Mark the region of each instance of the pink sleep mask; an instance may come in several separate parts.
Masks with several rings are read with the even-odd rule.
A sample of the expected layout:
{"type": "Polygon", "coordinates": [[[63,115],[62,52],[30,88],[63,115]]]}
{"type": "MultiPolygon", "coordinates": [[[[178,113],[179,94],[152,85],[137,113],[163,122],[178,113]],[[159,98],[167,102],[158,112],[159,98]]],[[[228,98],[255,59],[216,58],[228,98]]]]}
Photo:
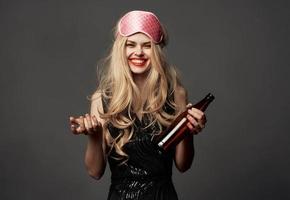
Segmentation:
{"type": "Polygon", "coordinates": [[[161,25],[158,19],[153,13],[145,11],[131,11],[124,15],[120,20],[118,24],[118,33],[123,36],[127,37],[136,33],[140,32],[145,34],[152,39],[154,43],[159,43],[161,42],[163,37],[163,33],[161,25]]]}

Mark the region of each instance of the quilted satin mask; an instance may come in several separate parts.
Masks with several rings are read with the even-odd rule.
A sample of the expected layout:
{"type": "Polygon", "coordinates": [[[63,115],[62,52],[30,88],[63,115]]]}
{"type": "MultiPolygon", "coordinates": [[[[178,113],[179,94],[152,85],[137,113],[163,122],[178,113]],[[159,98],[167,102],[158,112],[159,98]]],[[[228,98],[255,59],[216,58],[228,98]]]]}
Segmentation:
{"type": "Polygon", "coordinates": [[[123,36],[127,37],[136,33],[140,32],[145,34],[152,39],[154,43],[159,43],[161,42],[163,37],[163,33],[161,25],[158,19],[153,13],[145,11],[131,11],[124,15],[120,20],[118,24],[118,33],[123,36]]]}

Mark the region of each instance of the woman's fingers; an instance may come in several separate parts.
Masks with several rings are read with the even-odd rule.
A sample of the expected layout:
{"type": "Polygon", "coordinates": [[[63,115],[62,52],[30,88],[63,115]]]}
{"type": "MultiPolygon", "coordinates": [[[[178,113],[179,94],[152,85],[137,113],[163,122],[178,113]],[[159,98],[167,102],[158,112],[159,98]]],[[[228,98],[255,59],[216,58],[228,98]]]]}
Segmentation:
{"type": "Polygon", "coordinates": [[[83,133],[85,130],[84,118],[85,117],[81,116],[76,120],[78,121],[78,125],[77,130],[79,134],[83,133]]]}
{"type": "Polygon", "coordinates": [[[77,129],[79,125],[76,118],[75,118],[71,116],[69,119],[70,121],[70,126],[71,130],[73,133],[74,134],[79,134],[77,130],[77,129]]]}
{"type": "Polygon", "coordinates": [[[191,132],[196,133],[200,132],[202,128],[201,127],[197,120],[190,115],[188,115],[187,118],[189,122],[187,125],[191,132]]]}
{"type": "Polygon", "coordinates": [[[97,131],[98,127],[99,125],[100,127],[100,124],[97,120],[96,116],[92,116],[92,122],[93,130],[96,131],[97,131]]]}
{"type": "Polygon", "coordinates": [[[200,123],[204,125],[206,124],[207,120],[205,115],[202,115],[204,116],[200,119],[200,123]]]}
{"type": "Polygon", "coordinates": [[[190,123],[188,123],[188,127],[192,132],[197,134],[199,132],[205,127],[206,119],[205,115],[202,111],[195,108],[190,108],[192,109],[188,109],[188,114],[187,119],[188,119],[190,123]]]}
{"type": "Polygon", "coordinates": [[[69,120],[70,118],[71,131],[75,134],[86,134],[84,135],[90,134],[94,134],[101,130],[102,130],[102,126],[100,122],[99,123],[97,119],[95,116],[91,116],[88,114],[84,115],[86,116],[81,116],[78,118],[70,117],[69,120]]]}
{"type": "Polygon", "coordinates": [[[186,105],[186,108],[190,108],[192,105],[193,104],[189,103],[186,105]]]}
{"type": "Polygon", "coordinates": [[[188,109],[188,112],[196,118],[200,119],[204,114],[202,111],[195,108],[190,108],[192,109],[188,109]]]}
{"type": "Polygon", "coordinates": [[[72,134],[78,134],[77,130],[76,129],[75,125],[71,125],[71,127],[70,127],[72,132],[74,133],[72,134]]]}
{"type": "Polygon", "coordinates": [[[94,133],[93,132],[92,118],[90,118],[92,117],[88,114],[85,115],[85,121],[84,119],[85,123],[86,131],[90,134],[94,133]]]}
{"type": "Polygon", "coordinates": [[[73,127],[77,127],[79,124],[79,122],[77,118],[71,117],[69,118],[71,126],[73,127]]]}

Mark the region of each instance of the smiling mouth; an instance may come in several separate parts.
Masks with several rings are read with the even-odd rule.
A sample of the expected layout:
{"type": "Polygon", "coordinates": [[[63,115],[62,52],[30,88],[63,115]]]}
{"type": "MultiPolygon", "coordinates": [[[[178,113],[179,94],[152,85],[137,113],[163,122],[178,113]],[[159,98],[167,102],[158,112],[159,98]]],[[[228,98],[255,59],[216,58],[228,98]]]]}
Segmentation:
{"type": "Polygon", "coordinates": [[[129,59],[129,62],[136,66],[140,67],[144,67],[146,64],[148,59],[129,59]]]}

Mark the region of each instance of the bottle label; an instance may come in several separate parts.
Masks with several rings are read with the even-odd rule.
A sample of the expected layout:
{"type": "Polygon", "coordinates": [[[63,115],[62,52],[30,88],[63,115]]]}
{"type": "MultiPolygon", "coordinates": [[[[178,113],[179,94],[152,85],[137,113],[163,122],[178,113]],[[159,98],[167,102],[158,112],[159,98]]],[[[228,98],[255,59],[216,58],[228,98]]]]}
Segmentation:
{"type": "Polygon", "coordinates": [[[163,138],[158,144],[159,147],[162,147],[163,144],[166,143],[167,140],[171,138],[171,136],[175,134],[175,132],[188,120],[185,118],[183,118],[166,136],[166,137],[163,138]]]}

